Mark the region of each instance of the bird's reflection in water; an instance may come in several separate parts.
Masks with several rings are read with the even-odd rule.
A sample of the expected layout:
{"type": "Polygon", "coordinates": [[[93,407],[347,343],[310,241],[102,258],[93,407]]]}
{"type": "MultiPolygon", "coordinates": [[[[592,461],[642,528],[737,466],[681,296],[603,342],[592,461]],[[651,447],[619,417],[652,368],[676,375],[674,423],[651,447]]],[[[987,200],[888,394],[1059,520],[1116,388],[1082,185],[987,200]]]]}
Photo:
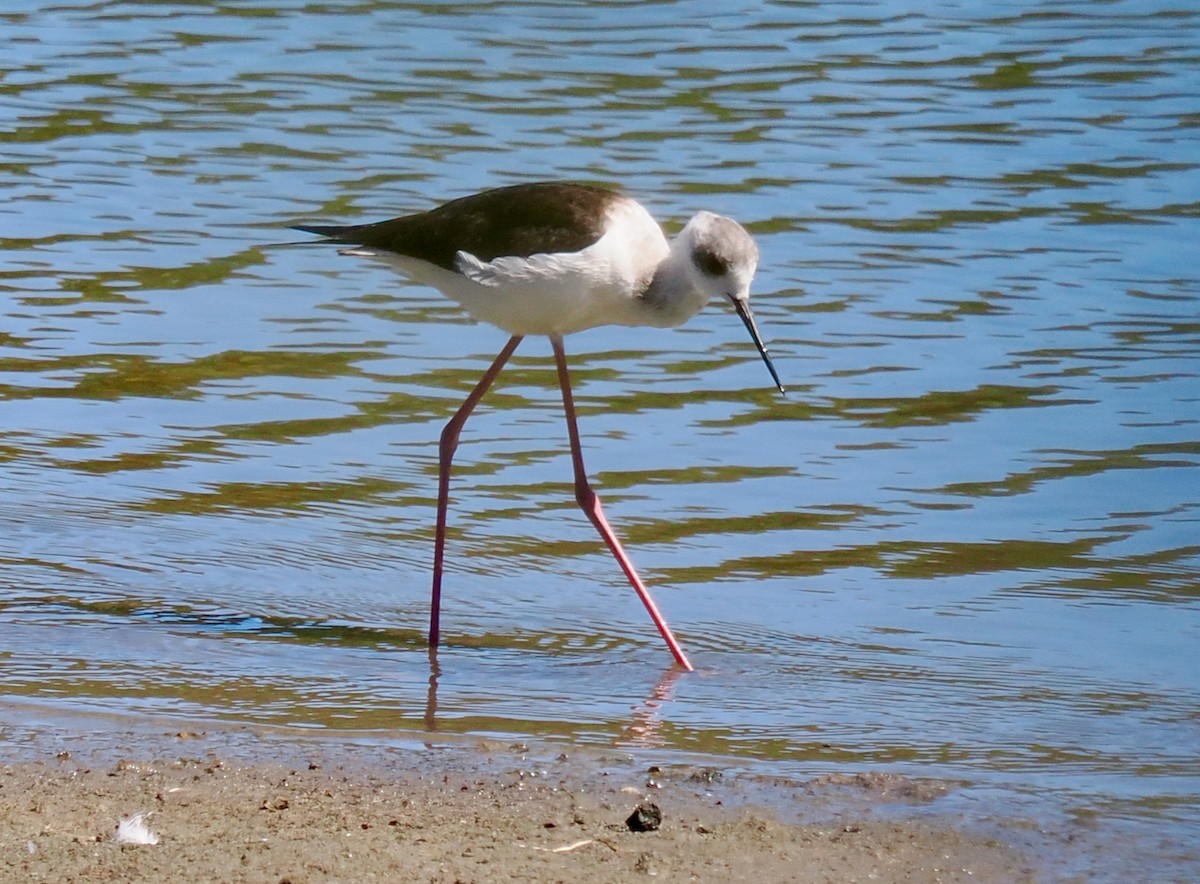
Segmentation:
{"type": "Polygon", "coordinates": [[[662,746],[665,741],[661,732],[663,724],[662,715],[662,708],[672,700],[676,683],[685,670],[677,666],[670,666],[658,681],[649,697],[639,705],[633,708],[630,721],[615,741],[615,745],[621,746],[626,745],[640,748],[662,746]]]}
{"type": "Polygon", "coordinates": [[[425,728],[429,731],[436,731],[437,694],[438,680],[441,672],[437,657],[437,646],[430,646],[428,650],[429,662],[429,674],[427,696],[424,717],[425,728]]]}
{"type": "MultiPolygon", "coordinates": [[[[665,741],[662,735],[662,708],[673,699],[675,686],[680,676],[686,672],[681,666],[672,665],[666,669],[655,685],[649,697],[632,709],[630,720],[613,743],[618,746],[651,747],[663,745],[665,741]]],[[[438,729],[437,714],[438,702],[437,698],[438,684],[441,673],[437,648],[432,646],[428,649],[429,667],[428,687],[424,715],[424,724],[427,731],[435,733],[438,729]]]]}

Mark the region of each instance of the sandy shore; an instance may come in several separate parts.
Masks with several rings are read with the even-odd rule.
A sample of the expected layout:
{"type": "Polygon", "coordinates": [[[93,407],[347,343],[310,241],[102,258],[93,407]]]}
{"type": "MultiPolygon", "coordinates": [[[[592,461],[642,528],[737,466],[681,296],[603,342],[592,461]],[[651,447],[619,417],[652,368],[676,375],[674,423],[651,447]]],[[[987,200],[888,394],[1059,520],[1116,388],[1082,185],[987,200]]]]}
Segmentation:
{"type": "MultiPolygon", "coordinates": [[[[1035,881],[1029,859],[1011,846],[940,823],[886,820],[866,810],[859,815],[843,802],[825,807],[817,781],[779,794],[787,801],[808,802],[807,817],[828,816],[818,823],[798,823],[751,803],[714,768],[682,766],[660,769],[561,754],[535,759],[521,746],[476,745],[468,749],[406,750],[348,749],[335,743],[266,745],[286,762],[223,757],[208,734],[177,733],[150,747],[158,756],[103,752],[84,758],[69,750],[0,767],[0,878],[5,881],[198,881],[279,882],[372,881],[493,882],[521,881],[622,882],[641,879],[668,881],[983,881],[1035,881]],[[120,819],[148,811],[147,828],[158,837],[158,844],[120,844],[114,839],[120,819]],[[661,809],[662,825],[654,831],[632,831],[626,820],[646,801],[661,809]]],[[[859,790],[874,803],[901,793],[919,803],[927,786],[896,778],[824,777],[824,787],[859,790]]]]}

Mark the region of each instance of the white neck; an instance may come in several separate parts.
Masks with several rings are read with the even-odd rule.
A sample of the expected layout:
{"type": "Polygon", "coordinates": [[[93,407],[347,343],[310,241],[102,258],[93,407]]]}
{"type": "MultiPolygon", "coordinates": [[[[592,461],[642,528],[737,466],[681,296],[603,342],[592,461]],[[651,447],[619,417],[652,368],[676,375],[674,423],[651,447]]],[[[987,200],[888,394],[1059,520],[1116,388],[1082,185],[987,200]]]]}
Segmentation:
{"type": "Polygon", "coordinates": [[[691,242],[681,234],[671,242],[669,252],[656,269],[650,284],[641,297],[660,327],[672,327],[684,323],[703,308],[708,299],[707,294],[698,289],[694,281],[694,270],[691,257],[691,242]]]}

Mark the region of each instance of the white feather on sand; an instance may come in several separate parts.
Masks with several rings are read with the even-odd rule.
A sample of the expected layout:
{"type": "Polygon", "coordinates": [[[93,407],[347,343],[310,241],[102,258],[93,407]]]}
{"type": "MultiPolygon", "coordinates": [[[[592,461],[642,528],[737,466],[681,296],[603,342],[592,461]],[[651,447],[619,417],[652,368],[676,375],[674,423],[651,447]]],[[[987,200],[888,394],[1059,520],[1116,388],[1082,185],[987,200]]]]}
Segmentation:
{"type": "Polygon", "coordinates": [[[160,836],[149,829],[146,824],[146,820],[150,812],[140,812],[122,819],[119,823],[114,838],[117,844],[154,845],[159,844],[160,836]]]}

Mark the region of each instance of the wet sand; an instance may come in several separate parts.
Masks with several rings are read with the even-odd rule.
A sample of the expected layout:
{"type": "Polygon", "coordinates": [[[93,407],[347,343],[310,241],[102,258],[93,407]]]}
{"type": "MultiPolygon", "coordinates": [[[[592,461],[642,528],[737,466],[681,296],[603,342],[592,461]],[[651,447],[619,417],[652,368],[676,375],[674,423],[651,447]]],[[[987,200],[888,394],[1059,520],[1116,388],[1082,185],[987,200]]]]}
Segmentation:
{"type": "Polygon", "coordinates": [[[870,805],[896,800],[919,804],[933,802],[943,787],[894,777],[831,776],[801,784],[770,783],[775,809],[755,805],[744,785],[726,782],[719,769],[689,765],[651,769],[630,759],[552,749],[537,757],[525,747],[481,742],[470,746],[403,749],[340,745],[335,741],[265,740],[240,732],[239,741],[208,733],[159,733],[153,740],[136,734],[103,750],[59,748],[49,755],[0,767],[0,879],[7,881],[122,881],[157,880],[268,882],[382,881],[487,882],[525,881],[622,882],[641,879],[669,881],[1032,881],[1038,878],[1028,857],[1012,846],[941,821],[912,821],[871,813],[870,805]],[[119,844],[114,838],[120,819],[148,811],[147,828],[158,836],[158,844],[119,844]],[[648,801],[661,810],[662,825],[654,831],[632,831],[626,820],[648,801]],[[847,789],[864,799],[860,809],[824,794],[847,789]],[[260,758],[248,760],[245,745],[259,745],[260,758]],[[788,813],[779,813],[780,802],[794,802],[788,813]]]}

